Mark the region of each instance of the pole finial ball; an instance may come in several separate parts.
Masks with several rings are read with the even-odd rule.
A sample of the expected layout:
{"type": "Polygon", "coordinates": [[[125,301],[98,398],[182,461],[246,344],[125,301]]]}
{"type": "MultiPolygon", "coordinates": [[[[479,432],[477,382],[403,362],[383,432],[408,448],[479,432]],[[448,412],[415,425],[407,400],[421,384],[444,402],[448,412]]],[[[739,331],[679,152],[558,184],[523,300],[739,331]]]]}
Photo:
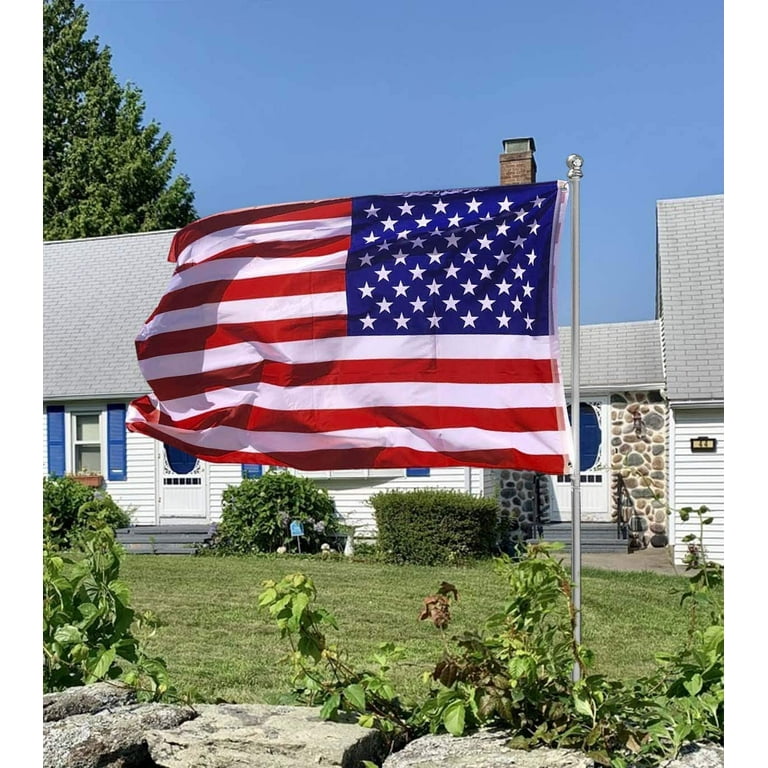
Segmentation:
{"type": "Polygon", "coordinates": [[[570,178],[581,178],[583,175],[582,169],[583,163],[583,158],[577,154],[570,154],[567,159],[567,165],[569,169],[568,176],[570,178]]]}

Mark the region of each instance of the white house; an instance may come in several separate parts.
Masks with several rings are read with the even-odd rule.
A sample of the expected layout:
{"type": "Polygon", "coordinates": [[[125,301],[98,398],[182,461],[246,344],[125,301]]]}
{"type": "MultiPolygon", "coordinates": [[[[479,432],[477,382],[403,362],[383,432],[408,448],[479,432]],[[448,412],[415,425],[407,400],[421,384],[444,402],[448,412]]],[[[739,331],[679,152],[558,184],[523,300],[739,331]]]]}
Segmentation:
{"type": "MultiPolygon", "coordinates": [[[[710,553],[717,560],[723,556],[723,233],[722,196],[658,201],[657,318],[647,321],[582,327],[581,373],[582,513],[584,520],[608,523],[631,514],[646,544],[662,546],[679,541],[689,529],[675,523],[669,509],[707,504],[717,521],[710,553]]],[[[259,475],[263,467],[205,463],[125,428],[125,406],[148,390],[137,364],[133,340],[165,290],[174,266],[165,260],[174,230],[44,243],[44,293],[43,474],[60,475],[88,470],[103,476],[103,489],[132,514],[134,525],[216,522],[220,518],[222,490],[246,476],[259,475]]],[[[542,485],[532,473],[471,468],[440,469],[364,470],[305,473],[328,489],[345,521],[370,534],[376,530],[368,498],[378,490],[438,487],[498,497],[516,525],[531,527],[538,513],[551,521],[570,519],[570,476],[545,477],[542,485]]],[[[511,144],[500,158],[502,184],[535,180],[532,139],[526,146],[511,144]]],[[[562,328],[561,341],[564,382],[570,382],[570,330],[562,328]]],[[[678,545],[677,560],[685,553],[678,545]]]]}

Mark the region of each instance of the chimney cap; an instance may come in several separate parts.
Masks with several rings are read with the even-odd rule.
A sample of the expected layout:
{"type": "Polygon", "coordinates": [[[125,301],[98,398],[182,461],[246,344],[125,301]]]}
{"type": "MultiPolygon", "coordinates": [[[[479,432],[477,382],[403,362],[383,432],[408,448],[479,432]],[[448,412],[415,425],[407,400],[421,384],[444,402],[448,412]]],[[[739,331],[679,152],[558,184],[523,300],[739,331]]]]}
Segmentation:
{"type": "Polygon", "coordinates": [[[525,152],[532,152],[536,150],[534,139],[531,137],[523,137],[519,138],[511,138],[502,140],[503,152],[505,154],[513,154],[525,152]]]}

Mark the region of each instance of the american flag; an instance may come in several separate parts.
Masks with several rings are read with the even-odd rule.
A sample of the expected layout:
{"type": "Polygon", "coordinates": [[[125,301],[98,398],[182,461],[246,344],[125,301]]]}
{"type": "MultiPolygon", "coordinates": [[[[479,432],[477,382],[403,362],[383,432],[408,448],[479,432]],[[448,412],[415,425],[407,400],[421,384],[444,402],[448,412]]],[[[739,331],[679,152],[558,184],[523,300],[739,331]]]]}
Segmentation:
{"type": "Polygon", "coordinates": [[[367,196],[258,207],[214,215],[190,224],[175,235],[168,258],[177,265],[166,292],[135,340],[140,368],[153,393],[133,401],[127,415],[127,428],[151,436],[207,461],[281,465],[304,470],[462,466],[527,469],[555,475],[567,471],[570,438],[561,379],[554,299],[556,253],[567,197],[567,184],[559,182],[367,196]]]}

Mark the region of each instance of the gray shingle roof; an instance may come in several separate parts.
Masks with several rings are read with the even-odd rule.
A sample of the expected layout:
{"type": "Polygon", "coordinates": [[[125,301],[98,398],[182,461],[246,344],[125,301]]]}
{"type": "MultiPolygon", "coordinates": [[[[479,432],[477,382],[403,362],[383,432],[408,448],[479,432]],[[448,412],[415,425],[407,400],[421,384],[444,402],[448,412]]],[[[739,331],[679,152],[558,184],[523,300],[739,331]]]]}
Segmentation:
{"type": "MultiPolygon", "coordinates": [[[[48,401],[116,396],[132,397],[149,391],[137,365],[133,340],[166,289],[174,266],[166,261],[174,230],[129,235],[44,243],[44,398],[48,401]]],[[[581,330],[581,386],[620,386],[659,383],[663,380],[658,320],[640,322],[583,326],[581,330]]],[[[570,389],[570,328],[560,328],[562,370],[566,387],[570,389]]]]}
{"type": "Polygon", "coordinates": [[[167,287],[174,265],[166,261],[169,246],[175,230],[44,243],[43,255],[43,395],[46,400],[112,396],[132,396],[146,393],[148,389],[136,362],[134,339],[167,287]]]}
{"type": "MultiPolygon", "coordinates": [[[[648,385],[660,386],[663,382],[663,372],[659,324],[657,320],[635,322],[585,325],[580,327],[580,385],[586,387],[603,387],[607,389],[622,387],[642,387],[648,385]]],[[[561,354],[561,369],[566,390],[571,390],[571,327],[559,327],[561,354]]]]}
{"type": "Polygon", "coordinates": [[[723,290],[724,262],[724,195],[701,196],[657,201],[657,255],[659,312],[662,319],[662,341],[669,399],[687,401],[723,400],[724,394],[723,376],[724,366],[724,313],[723,290]]]}

